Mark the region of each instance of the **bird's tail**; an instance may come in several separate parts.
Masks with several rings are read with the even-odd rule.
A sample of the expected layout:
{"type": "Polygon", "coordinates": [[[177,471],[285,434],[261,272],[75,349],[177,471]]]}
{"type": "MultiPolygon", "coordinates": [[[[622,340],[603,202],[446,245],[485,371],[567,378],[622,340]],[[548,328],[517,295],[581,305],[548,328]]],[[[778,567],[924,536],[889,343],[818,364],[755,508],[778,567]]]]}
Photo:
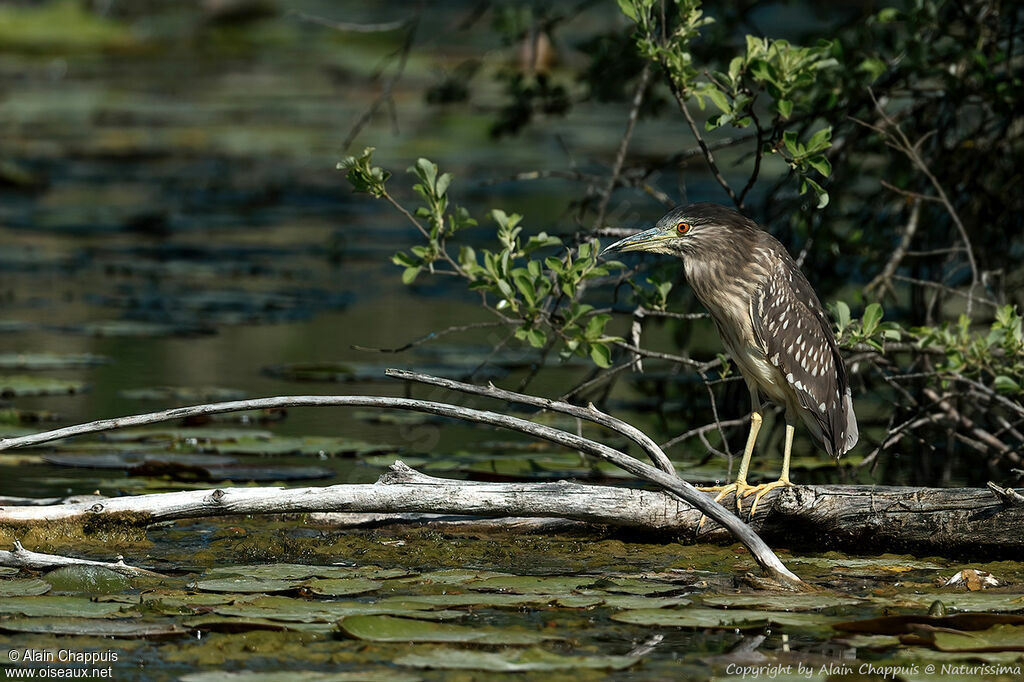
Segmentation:
{"type": "Polygon", "coordinates": [[[859,431],[853,404],[851,390],[847,388],[844,400],[843,411],[845,418],[845,426],[839,432],[835,434],[834,448],[833,453],[837,459],[855,446],[859,438],[859,431]]]}

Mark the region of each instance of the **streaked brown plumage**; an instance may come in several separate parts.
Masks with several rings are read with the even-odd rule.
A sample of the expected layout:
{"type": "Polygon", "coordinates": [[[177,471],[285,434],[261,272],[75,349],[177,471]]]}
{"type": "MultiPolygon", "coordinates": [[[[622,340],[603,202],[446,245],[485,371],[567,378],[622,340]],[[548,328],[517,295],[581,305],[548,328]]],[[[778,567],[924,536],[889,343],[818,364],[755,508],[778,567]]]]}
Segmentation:
{"type": "Polygon", "coordinates": [[[712,316],[724,344],[748,385],[752,403],[751,426],[737,481],[721,489],[720,498],[733,491],[738,499],[756,492],[752,513],[760,497],[771,488],[789,484],[788,473],[794,425],[798,417],[821,443],[829,454],[837,458],[854,447],[859,437],[846,370],[829,321],[809,282],[784,247],[754,222],[729,208],[709,203],[698,203],[672,209],[651,229],[623,239],[604,251],[644,251],[681,257],[690,286],[712,316]],[[747,468],[761,422],[761,395],[785,408],[787,428],[782,474],[776,483],[755,487],[746,484],[747,468]]]}

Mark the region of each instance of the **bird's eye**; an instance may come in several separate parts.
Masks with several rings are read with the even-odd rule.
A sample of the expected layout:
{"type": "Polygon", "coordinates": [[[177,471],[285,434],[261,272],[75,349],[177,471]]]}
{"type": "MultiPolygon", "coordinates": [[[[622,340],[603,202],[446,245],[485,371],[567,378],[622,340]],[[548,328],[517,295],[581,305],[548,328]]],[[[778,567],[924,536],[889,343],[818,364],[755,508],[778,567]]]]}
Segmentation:
{"type": "Polygon", "coordinates": [[[679,235],[683,235],[687,233],[691,228],[691,224],[684,222],[679,222],[676,226],[676,230],[679,235]]]}

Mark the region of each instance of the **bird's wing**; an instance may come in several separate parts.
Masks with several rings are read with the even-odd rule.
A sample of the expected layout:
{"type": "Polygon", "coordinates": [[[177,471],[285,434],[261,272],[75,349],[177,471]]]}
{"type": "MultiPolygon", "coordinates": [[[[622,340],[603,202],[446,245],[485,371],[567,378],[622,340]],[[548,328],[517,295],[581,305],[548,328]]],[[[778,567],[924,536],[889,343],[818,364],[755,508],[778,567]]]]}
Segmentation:
{"type": "Polygon", "coordinates": [[[775,267],[771,268],[763,285],[753,298],[751,310],[754,330],[770,363],[779,369],[797,396],[799,403],[821,428],[823,443],[829,454],[838,457],[853,447],[857,440],[857,430],[845,366],[841,356],[828,319],[810,284],[784,248],[779,245],[776,249],[775,267]]]}

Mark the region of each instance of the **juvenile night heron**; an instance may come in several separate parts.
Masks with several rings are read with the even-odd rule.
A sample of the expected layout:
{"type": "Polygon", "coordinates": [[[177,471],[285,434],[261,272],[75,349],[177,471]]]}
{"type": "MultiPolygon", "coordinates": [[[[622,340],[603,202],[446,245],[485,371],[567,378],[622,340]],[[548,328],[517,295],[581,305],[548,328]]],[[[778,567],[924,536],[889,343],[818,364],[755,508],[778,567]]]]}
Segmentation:
{"type": "Polygon", "coordinates": [[[741,511],[741,498],[755,493],[751,516],[762,496],[773,488],[789,485],[789,464],[795,425],[799,417],[830,455],[837,458],[851,449],[859,438],[847,374],[830,323],[812,287],[792,257],[777,240],[739,212],[711,203],[697,203],[671,210],[654,227],[614,243],[603,251],[640,251],[672,255],[682,259],[686,276],[697,297],[711,314],[723,343],[746,382],[752,402],[751,423],[737,479],[730,485],[709,489],[719,492],[716,502],[732,492],[741,511]],[[750,460],[762,421],[762,396],[785,408],[786,428],[781,478],[774,482],[751,487],[746,480],[750,460]]]}

